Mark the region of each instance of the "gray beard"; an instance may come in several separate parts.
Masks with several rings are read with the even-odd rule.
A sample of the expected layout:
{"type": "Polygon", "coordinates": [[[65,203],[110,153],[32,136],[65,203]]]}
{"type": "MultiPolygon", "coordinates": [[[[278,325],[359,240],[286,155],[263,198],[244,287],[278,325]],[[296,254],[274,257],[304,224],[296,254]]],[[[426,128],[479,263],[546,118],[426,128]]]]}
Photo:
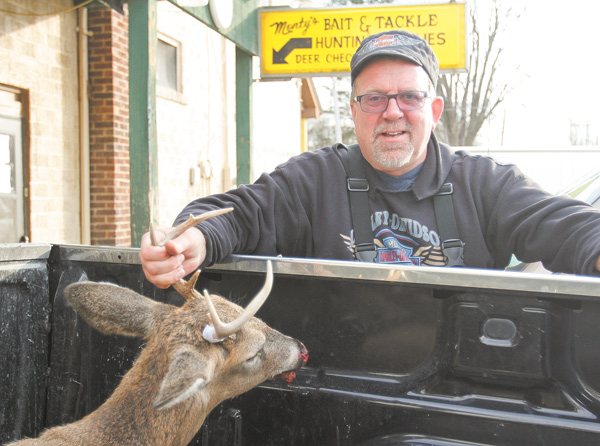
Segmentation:
{"type": "MultiPolygon", "coordinates": [[[[400,146],[395,147],[391,150],[389,146],[382,144],[376,139],[371,146],[372,155],[375,161],[386,168],[398,168],[407,164],[410,160],[414,153],[414,146],[411,140],[400,146]]],[[[389,126],[381,124],[374,129],[374,135],[377,135],[388,130],[389,126]]],[[[404,129],[406,131],[411,135],[412,127],[407,123],[404,129]]]]}
{"type": "Polygon", "coordinates": [[[414,152],[414,147],[410,144],[391,150],[387,150],[380,147],[379,144],[375,143],[371,147],[373,158],[381,165],[387,168],[397,168],[403,166],[409,162],[414,152]]]}

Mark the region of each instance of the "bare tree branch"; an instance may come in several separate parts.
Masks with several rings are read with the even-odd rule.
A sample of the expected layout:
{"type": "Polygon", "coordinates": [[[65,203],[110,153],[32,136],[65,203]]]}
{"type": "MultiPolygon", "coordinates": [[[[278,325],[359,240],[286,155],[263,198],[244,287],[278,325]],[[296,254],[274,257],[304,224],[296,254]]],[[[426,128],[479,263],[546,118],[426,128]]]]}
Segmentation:
{"type": "Polygon", "coordinates": [[[511,8],[507,8],[498,0],[492,0],[488,20],[480,13],[474,1],[470,9],[471,41],[469,60],[469,69],[467,73],[453,73],[443,74],[438,81],[437,94],[445,98],[445,110],[436,132],[441,140],[455,146],[466,146],[475,144],[483,125],[492,117],[494,112],[516,86],[500,79],[498,75],[501,70],[517,70],[519,66],[508,68],[505,63],[506,59],[502,41],[521,15],[511,8]]]}

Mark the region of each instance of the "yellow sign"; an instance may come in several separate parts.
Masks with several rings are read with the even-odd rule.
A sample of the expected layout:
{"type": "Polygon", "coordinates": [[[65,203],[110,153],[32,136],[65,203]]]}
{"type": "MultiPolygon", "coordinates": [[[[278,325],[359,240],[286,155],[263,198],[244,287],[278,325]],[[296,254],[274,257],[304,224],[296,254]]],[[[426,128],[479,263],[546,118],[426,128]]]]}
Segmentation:
{"type": "Polygon", "coordinates": [[[466,46],[465,3],[451,3],[451,4],[392,7],[375,7],[328,9],[275,9],[269,8],[260,10],[260,56],[262,77],[299,77],[313,75],[339,75],[349,72],[351,58],[362,40],[369,35],[388,30],[402,29],[419,35],[429,42],[439,61],[441,69],[466,69],[466,46]]]}

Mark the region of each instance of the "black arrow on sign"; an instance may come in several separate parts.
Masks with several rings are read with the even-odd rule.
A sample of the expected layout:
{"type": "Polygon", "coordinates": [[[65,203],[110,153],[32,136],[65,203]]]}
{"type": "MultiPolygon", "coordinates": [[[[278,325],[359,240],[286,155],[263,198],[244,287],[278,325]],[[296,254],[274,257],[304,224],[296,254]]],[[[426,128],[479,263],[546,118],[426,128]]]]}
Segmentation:
{"type": "Polygon", "coordinates": [[[295,49],[304,48],[302,49],[312,48],[312,38],[292,38],[278,51],[273,50],[273,64],[287,64],[285,58],[295,49]]]}

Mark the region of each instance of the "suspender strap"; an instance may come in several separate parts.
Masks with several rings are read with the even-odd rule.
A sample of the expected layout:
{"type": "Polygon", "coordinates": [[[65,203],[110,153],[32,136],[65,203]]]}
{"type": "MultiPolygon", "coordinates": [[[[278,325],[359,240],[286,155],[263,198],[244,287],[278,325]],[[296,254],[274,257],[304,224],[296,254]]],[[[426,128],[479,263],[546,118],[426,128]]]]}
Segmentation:
{"type": "Polygon", "coordinates": [[[355,244],[355,253],[357,260],[365,262],[374,262],[376,254],[376,247],[373,241],[373,235],[371,227],[371,216],[368,199],[369,184],[366,178],[364,159],[357,144],[348,146],[349,160],[349,172],[347,180],[347,185],[349,193],[355,244]]]}
{"type": "Polygon", "coordinates": [[[457,227],[452,200],[453,187],[452,183],[445,183],[433,198],[435,213],[441,240],[442,253],[448,267],[459,266],[464,266],[464,243],[460,240],[457,227]]]}
{"type": "MultiPolygon", "coordinates": [[[[366,178],[364,159],[357,144],[348,146],[349,162],[347,185],[349,193],[357,261],[374,262],[376,255],[376,247],[373,241],[373,235],[371,227],[371,216],[368,199],[369,184],[366,178]]],[[[459,238],[452,200],[453,187],[452,183],[445,183],[433,198],[435,213],[441,240],[442,253],[448,267],[459,266],[464,266],[464,244],[459,238]]]]}

